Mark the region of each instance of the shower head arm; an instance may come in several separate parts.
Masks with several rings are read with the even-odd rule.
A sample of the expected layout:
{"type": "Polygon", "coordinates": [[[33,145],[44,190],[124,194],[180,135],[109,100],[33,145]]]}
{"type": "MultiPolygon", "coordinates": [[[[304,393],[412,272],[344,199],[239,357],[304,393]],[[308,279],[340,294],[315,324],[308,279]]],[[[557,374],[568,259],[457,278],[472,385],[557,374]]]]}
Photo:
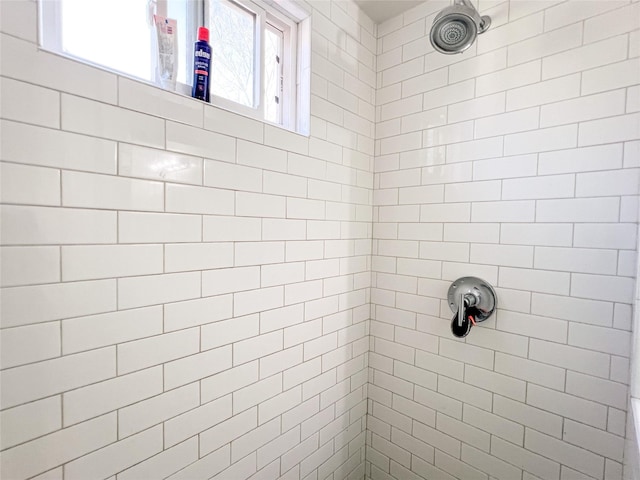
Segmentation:
{"type": "Polygon", "coordinates": [[[489,27],[491,23],[491,18],[488,16],[480,16],[478,11],[470,0],[454,0],[453,5],[460,5],[471,9],[480,17],[480,21],[478,27],[478,34],[484,33],[489,27]]]}

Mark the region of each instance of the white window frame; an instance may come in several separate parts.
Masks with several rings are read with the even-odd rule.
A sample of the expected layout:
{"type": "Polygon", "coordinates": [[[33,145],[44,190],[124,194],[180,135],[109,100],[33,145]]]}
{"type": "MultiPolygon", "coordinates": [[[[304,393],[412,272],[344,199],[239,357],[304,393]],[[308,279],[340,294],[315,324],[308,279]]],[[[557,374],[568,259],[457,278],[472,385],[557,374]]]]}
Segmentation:
{"type": "MultiPolygon", "coordinates": [[[[298,46],[297,23],[289,17],[278,10],[260,0],[222,0],[237,4],[240,7],[254,14],[256,18],[254,38],[254,103],[253,107],[242,105],[225,98],[211,94],[211,104],[230,110],[270,123],[265,117],[264,92],[264,32],[268,23],[273,25],[284,33],[284,39],[282,64],[283,78],[281,120],[280,125],[291,130],[296,130],[296,106],[298,82],[296,65],[297,65],[298,46]]],[[[204,13],[205,25],[209,20],[209,0],[204,0],[205,9],[204,13]]]]}
{"type": "MultiPolygon", "coordinates": [[[[274,124],[296,132],[309,135],[310,83],[304,77],[309,76],[310,38],[310,13],[293,0],[224,0],[234,3],[256,15],[256,26],[254,46],[254,104],[252,108],[212,94],[210,99],[212,105],[271,124],[265,117],[264,94],[264,33],[267,22],[283,32],[283,41],[282,70],[283,78],[281,98],[281,123],[274,124]]],[[[60,2],[53,0],[40,0],[40,44],[47,50],[125,76],[143,81],[147,80],[65,52],[62,47],[62,14],[60,2]]],[[[209,18],[209,0],[185,0],[188,7],[187,19],[188,25],[187,45],[195,43],[198,25],[207,25],[209,18]]],[[[149,0],[147,20],[150,27],[150,35],[155,36],[153,25],[153,14],[167,17],[168,7],[167,0],[149,0]]],[[[187,78],[190,78],[192,67],[192,52],[177,52],[186,64],[187,78]]],[[[176,92],[190,96],[192,85],[177,82],[176,92]]],[[[157,59],[150,51],[152,62],[151,80],[157,59]]]]}

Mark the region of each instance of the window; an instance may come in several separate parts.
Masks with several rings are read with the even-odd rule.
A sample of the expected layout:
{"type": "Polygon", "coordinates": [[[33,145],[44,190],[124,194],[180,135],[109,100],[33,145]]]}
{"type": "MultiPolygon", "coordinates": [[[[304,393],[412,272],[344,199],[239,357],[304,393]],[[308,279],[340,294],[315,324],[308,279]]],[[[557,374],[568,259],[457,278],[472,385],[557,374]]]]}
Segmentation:
{"type": "Polygon", "coordinates": [[[43,48],[127,75],[155,83],[156,75],[155,30],[153,24],[153,14],[175,19],[177,23],[178,82],[176,90],[187,95],[191,93],[193,49],[197,27],[203,25],[209,27],[212,52],[210,79],[211,104],[308,134],[309,60],[309,18],[306,12],[289,0],[110,0],[106,10],[98,0],[40,0],[42,40],[43,48]]]}

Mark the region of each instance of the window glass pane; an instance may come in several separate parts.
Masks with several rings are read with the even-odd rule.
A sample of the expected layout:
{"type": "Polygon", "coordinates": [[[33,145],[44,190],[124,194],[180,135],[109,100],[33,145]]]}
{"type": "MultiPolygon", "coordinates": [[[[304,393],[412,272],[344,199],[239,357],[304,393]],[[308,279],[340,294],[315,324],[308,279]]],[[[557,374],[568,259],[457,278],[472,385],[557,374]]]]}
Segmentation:
{"type": "Polygon", "coordinates": [[[189,32],[195,29],[192,17],[195,12],[194,9],[198,5],[192,0],[167,0],[167,17],[177,21],[177,49],[178,71],[177,82],[185,84],[191,84],[193,78],[188,78],[187,71],[191,75],[193,62],[193,52],[195,39],[191,41],[193,37],[188,35],[189,32]]]}
{"type": "Polygon", "coordinates": [[[151,62],[151,29],[147,21],[147,0],[110,0],[106,3],[101,0],[61,0],[62,47],[65,52],[125,73],[148,80],[153,80],[151,62]]]}
{"type": "Polygon", "coordinates": [[[255,24],[256,19],[254,14],[227,0],[211,0],[209,12],[210,44],[212,49],[211,72],[211,93],[250,107],[254,107],[254,46],[255,24]]]}
{"type": "Polygon", "coordinates": [[[275,123],[282,123],[281,113],[282,111],[282,65],[283,33],[268,23],[265,31],[264,66],[264,83],[265,93],[264,97],[265,107],[265,119],[275,123]]]}

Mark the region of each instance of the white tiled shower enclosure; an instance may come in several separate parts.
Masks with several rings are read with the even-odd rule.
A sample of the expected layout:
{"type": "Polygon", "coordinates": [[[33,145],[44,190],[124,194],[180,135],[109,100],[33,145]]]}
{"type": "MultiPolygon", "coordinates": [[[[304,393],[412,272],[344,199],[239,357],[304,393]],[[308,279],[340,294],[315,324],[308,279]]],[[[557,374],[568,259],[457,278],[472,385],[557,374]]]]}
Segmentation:
{"type": "Polygon", "coordinates": [[[2,479],[305,479],[617,480],[623,477],[636,262],[640,149],[640,3],[627,1],[480,1],[479,10],[493,18],[492,28],[464,55],[446,56],[433,52],[426,37],[434,15],[448,3],[432,1],[377,26],[350,1],[305,1],[312,14],[311,137],[300,136],[38,50],[36,3],[30,0],[0,0],[2,205],[0,455],[2,479]],[[478,275],[497,287],[499,312],[461,341],[452,338],[446,292],[450,282],[463,275],[478,275]]]}

